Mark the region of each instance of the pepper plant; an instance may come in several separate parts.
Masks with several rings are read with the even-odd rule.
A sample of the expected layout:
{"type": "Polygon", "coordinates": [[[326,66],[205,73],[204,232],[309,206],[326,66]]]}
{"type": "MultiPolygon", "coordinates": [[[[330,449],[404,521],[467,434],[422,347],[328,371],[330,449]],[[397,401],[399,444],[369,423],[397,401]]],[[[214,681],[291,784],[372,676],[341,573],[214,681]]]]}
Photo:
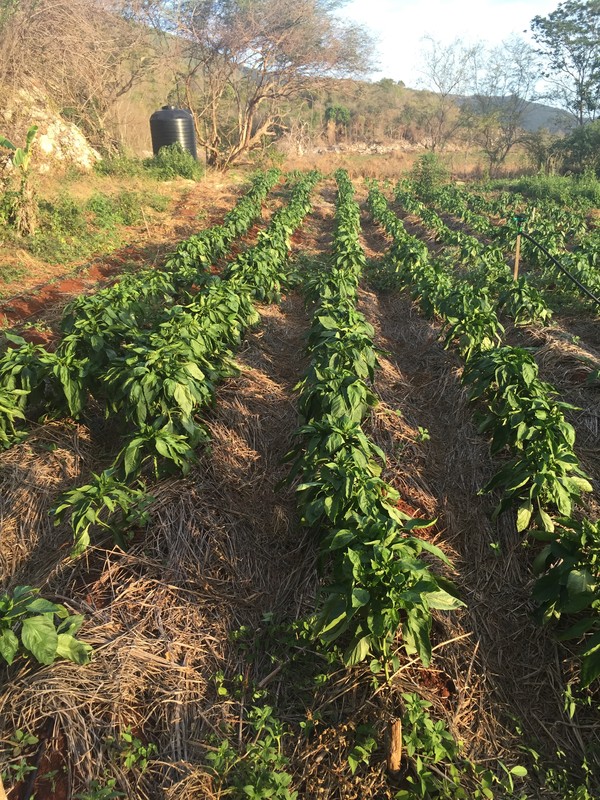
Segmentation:
{"type": "Polygon", "coordinates": [[[85,664],[90,661],[92,653],[91,646],[77,639],[76,635],[83,623],[83,616],[70,614],[64,606],[47,600],[39,596],[39,590],[30,586],[16,586],[12,592],[0,594],[0,658],[10,665],[18,657],[32,658],[42,665],[48,665],[61,658],[80,664],[85,664]]]}

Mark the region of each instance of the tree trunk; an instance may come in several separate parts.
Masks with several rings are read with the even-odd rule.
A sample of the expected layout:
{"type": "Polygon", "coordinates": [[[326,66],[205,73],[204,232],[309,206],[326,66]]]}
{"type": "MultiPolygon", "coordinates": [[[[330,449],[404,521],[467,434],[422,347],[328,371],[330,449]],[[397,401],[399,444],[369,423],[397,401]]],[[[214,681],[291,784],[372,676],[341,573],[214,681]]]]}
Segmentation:
{"type": "Polygon", "coordinates": [[[37,204],[34,191],[27,177],[22,180],[20,189],[15,198],[13,211],[14,215],[14,222],[17,232],[22,236],[32,235],[35,231],[37,227],[37,204]]]}

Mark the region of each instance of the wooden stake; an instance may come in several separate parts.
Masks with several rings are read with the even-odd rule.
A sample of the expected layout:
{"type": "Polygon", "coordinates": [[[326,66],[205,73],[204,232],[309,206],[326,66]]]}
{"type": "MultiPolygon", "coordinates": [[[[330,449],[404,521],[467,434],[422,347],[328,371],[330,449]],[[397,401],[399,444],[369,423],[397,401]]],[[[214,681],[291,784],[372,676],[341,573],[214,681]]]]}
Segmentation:
{"type": "Polygon", "coordinates": [[[5,792],[1,776],[0,779],[0,800],[7,800],[7,796],[5,792]]]}
{"type": "Polygon", "coordinates": [[[394,719],[389,725],[389,748],[387,762],[387,769],[392,775],[396,774],[400,771],[402,751],[402,727],[400,719],[394,719]]]}
{"type": "Polygon", "coordinates": [[[515,261],[514,265],[513,278],[515,281],[518,279],[519,271],[520,253],[521,239],[521,235],[519,232],[517,235],[516,244],[515,261]]]}

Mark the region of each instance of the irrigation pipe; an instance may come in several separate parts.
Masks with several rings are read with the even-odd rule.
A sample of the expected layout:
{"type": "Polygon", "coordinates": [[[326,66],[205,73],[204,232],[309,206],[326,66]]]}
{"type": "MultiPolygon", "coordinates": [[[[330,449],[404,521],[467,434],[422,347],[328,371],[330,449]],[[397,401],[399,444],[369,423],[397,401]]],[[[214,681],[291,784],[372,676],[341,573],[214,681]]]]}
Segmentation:
{"type": "Polygon", "coordinates": [[[594,301],[596,304],[600,305],[600,298],[596,297],[593,293],[580,283],[578,279],[567,270],[543,245],[538,242],[529,234],[523,231],[519,231],[520,235],[524,237],[530,241],[542,251],[551,261],[579,287],[581,291],[594,301]]]}

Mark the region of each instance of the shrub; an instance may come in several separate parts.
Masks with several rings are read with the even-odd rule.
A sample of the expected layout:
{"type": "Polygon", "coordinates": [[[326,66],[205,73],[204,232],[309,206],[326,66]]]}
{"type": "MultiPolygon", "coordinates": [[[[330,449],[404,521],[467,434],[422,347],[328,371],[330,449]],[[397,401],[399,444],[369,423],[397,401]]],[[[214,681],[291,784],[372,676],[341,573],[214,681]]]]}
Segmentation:
{"type": "Polygon", "coordinates": [[[581,174],[587,171],[591,171],[600,176],[600,121],[595,121],[582,126],[578,126],[570,135],[556,143],[556,148],[562,159],[562,172],[574,174],[581,174]]]}
{"type": "Polygon", "coordinates": [[[99,227],[105,229],[112,229],[119,225],[132,225],[141,221],[142,217],[141,207],[143,203],[143,198],[138,192],[124,191],[113,197],[100,193],[93,195],[87,203],[85,208],[94,213],[94,223],[99,227]]]}
{"type": "Polygon", "coordinates": [[[447,170],[439,158],[435,153],[426,153],[419,157],[416,161],[411,171],[410,176],[418,196],[423,202],[430,202],[434,199],[434,195],[441,185],[447,182],[448,178],[447,170]]]}
{"type": "Polygon", "coordinates": [[[143,163],[150,173],[159,180],[170,180],[176,177],[181,177],[197,181],[203,176],[203,168],[190,153],[184,150],[178,142],[161,148],[156,156],[150,159],[145,159],[143,163]]]}
{"type": "MultiPolygon", "coordinates": [[[[67,262],[77,260],[84,260],[97,250],[103,249],[112,242],[113,234],[108,232],[112,226],[105,226],[102,231],[91,230],[85,213],[92,209],[80,205],[68,195],[61,195],[55,202],[44,200],[39,203],[40,225],[34,234],[28,238],[29,249],[35,256],[51,263],[67,262]]],[[[103,213],[108,213],[108,206],[99,198],[103,196],[95,196],[96,208],[102,208],[103,213]]]]}
{"type": "Polygon", "coordinates": [[[580,175],[573,176],[557,175],[544,175],[526,176],[516,179],[498,179],[490,182],[486,185],[491,189],[518,192],[534,200],[546,200],[550,199],[563,204],[571,204],[577,200],[585,200],[596,206],[600,206],[600,181],[592,171],[588,170],[580,175]]]}

